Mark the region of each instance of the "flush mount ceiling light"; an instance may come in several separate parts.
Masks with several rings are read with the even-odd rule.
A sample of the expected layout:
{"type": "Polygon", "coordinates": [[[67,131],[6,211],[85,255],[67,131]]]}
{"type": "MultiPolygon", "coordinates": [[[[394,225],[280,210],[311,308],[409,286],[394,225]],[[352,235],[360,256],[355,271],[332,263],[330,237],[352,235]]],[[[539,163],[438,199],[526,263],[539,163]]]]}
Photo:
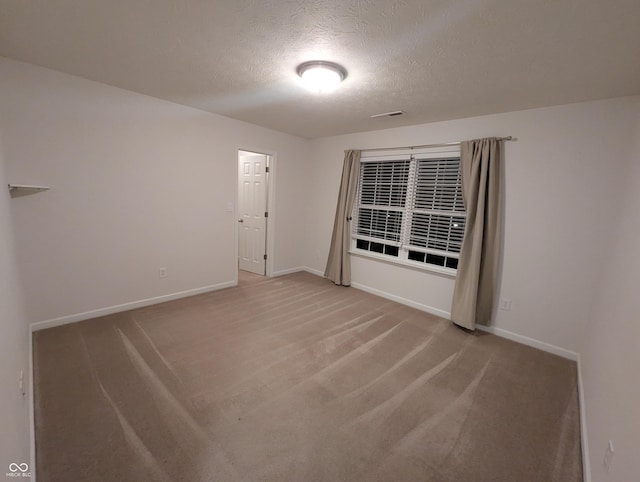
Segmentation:
{"type": "Polygon", "coordinates": [[[336,63],[324,61],[311,61],[300,64],[297,69],[297,72],[307,87],[314,92],[321,93],[332,92],[347,76],[347,72],[345,68],[336,63]]]}

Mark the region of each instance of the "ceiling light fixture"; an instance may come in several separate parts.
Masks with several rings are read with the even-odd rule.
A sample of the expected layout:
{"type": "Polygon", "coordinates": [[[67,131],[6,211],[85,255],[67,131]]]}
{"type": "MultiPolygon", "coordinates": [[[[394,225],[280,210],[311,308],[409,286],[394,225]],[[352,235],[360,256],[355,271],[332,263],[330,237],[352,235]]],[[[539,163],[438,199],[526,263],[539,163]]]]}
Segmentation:
{"type": "Polygon", "coordinates": [[[347,76],[347,72],[345,68],[336,63],[324,61],[310,61],[300,64],[297,68],[297,72],[307,87],[314,92],[319,93],[325,93],[333,91],[347,76]]]}

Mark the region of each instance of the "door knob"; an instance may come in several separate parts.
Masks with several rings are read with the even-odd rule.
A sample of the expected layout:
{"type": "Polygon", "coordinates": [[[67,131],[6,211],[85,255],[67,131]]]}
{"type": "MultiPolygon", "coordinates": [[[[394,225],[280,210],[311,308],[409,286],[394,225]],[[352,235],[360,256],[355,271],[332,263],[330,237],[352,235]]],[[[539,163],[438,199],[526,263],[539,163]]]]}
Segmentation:
{"type": "Polygon", "coordinates": [[[243,223],[245,221],[242,219],[238,219],[239,224],[240,223],[243,223]]]}

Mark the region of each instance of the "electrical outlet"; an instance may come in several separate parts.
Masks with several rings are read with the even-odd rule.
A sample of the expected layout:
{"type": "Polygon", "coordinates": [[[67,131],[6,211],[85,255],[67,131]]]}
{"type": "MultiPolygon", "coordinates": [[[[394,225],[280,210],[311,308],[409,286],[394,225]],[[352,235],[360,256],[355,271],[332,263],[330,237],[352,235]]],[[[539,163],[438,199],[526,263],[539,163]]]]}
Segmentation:
{"type": "Polygon", "coordinates": [[[159,278],[166,278],[167,276],[167,268],[165,267],[160,267],[158,273],[159,271],[159,278]]]}
{"type": "Polygon", "coordinates": [[[504,311],[510,311],[512,308],[512,300],[508,299],[502,299],[500,302],[500,309],[504,311]]]}
{"type": "Polygon", "coordinates": [[[613,445],[611,440],[609,440],[608,444],[605,451],[605,457],[604,455],[603,465],[605,469],[606,472],[608,472],[611,464],[614,452],[614,450],[613,445]]]}

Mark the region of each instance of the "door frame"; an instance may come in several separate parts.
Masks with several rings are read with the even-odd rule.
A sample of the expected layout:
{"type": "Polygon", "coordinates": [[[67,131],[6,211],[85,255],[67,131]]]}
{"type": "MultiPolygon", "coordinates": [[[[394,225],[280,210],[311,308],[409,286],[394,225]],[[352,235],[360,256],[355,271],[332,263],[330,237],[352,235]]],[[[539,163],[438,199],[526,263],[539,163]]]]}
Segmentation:
{"type": "Polygon", "coordinates": [[[269,171],[267,177],[267,207],[268,217],[266,220],[266,252],[267,256],[266,265],[266,277],[273,277],[274,262],[273,264],[275,235],[273,227],[276,215],[275,208],[275,193],[277,162],[277,153],[273,150],[243,144],[236,146],[234,160],[235,197],[234,208],[234,246],[235,282],[236,286],[238,282],[239,270],[238,262],[239,250],[238,220],[239,212],[238,208],[239,202],[239,191],[238,187],[239,179],[239,161],[240,151],[245,151],[267,156],[267,162],[269,167],[269,171]]]}

